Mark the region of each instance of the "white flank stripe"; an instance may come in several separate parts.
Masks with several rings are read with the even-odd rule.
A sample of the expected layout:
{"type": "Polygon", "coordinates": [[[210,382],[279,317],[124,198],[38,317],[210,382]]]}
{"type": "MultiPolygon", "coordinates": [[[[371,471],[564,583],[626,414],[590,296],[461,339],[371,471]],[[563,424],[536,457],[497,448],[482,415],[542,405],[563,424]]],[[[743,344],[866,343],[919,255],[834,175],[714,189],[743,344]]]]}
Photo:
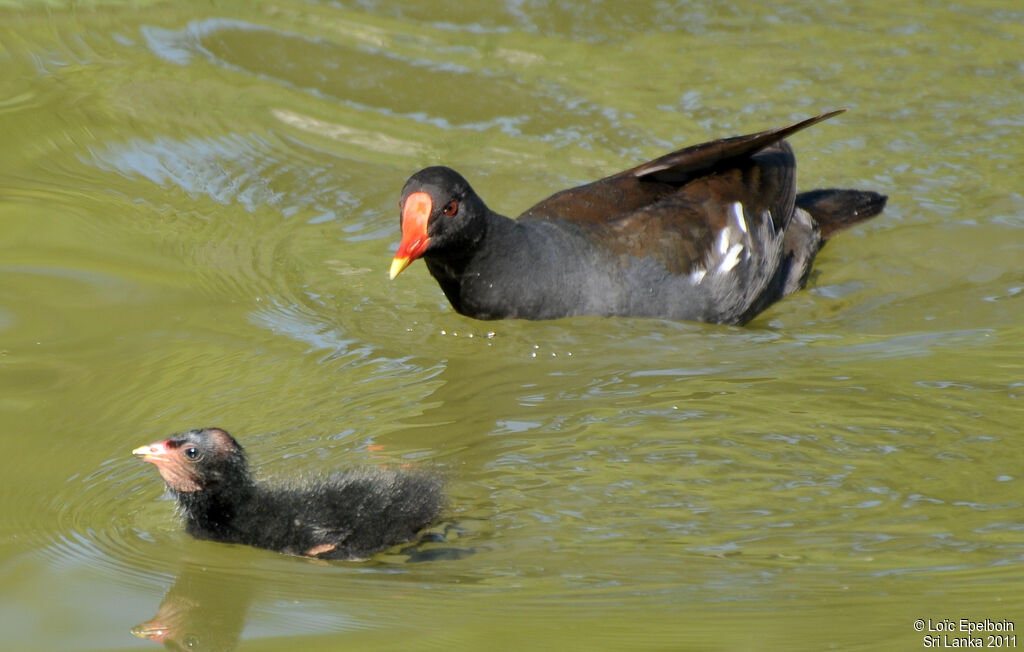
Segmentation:
{"type": "Polygon", "coordinates": [[[717,243],[718,254],[725,255],[728,251],[731,243],[730,228],[727,226],[720,231],[717,243]]]}
{"type": "Polygon", "coordinates": [[[737,225],[737,228],[744,233],[748,232],[746,220],[742,204],[739,202],[735,202],[731,205],[732,211],[732,215],[737,225]]]}

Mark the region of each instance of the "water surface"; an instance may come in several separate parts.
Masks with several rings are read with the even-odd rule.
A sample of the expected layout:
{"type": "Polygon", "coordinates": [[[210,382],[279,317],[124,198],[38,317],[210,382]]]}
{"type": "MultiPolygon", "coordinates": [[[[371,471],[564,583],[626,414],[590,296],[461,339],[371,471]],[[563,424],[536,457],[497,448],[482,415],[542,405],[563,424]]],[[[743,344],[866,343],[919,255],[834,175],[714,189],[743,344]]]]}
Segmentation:
{"type": "Polygon", "coordinates": [[[914,619],[1005,619],[1024,626],[1021,394],[1024,389],[1024,198],[1021,194],[1024,12],[1009,3],[686,3],[284,2],[3,4],[0,18],[0,417],[8,446],[0,476],[0,627],[11,650],[159,649],[131,628],[163,618],[182,642],[207,649],[480,649],[918,649],[914,619]],[[779,125],[839,106],[850,111],[794,137],[801,189],[850,185],[890,195],[884,215],[836,238],[819,257],[808,290],[784,300],[743,329],[642,319],[476,322],[455,314],[420,262],[390,283],[386,272],[398,239],[397,196],[407,175],[438,162],[462,170],[492,208],[513,216],[553,191],[634,165],[674,147],[779,125]],[[365,563],[315,564],[262,551],[192,540],[182,532],[153,469],[130,457],[130,449],[179,429],[216,424],[238,435],[265,476],[313,473],[350,466],[411,464],[434,469],[449,478],[449,539],[469,556],[421,563],[396,550],[365,563]]]}

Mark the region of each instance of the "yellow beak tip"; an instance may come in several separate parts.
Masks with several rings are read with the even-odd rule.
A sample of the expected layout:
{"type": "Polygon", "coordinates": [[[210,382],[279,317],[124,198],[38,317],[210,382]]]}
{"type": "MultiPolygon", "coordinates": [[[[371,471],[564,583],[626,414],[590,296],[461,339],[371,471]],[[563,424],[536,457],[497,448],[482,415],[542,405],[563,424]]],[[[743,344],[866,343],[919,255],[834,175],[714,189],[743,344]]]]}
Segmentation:
{"type": "Polygon", "coordinates": [[[411,262],[409,258],[403,258],[395,257],[392,262],[389,273],[390,280],[394,280],[411,262]]]}

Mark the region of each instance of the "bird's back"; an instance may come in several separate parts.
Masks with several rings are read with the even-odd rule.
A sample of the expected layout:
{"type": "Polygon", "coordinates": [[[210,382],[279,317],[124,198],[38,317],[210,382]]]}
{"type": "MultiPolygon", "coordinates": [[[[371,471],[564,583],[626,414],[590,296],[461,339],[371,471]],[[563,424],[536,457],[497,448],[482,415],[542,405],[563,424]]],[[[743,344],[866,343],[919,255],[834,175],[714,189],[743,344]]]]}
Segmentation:
{"type": "Polygon", "coordinates": [[[302,552],[306,555],[332,559],[365,558],[373,553],[414,537],[418,531],[437,518],[443,506],[442,482],[434,476],[417,472],[401,472],[382,469],[367,469],[334,474],[300,488],[291,489],[289,499],[306,535],[311,536],[312,546],[302,552]]]}
{"type": "Polygon", "coordinates": [[[833,111],[778,129],[704,143],[675,151],[633,168],[584,185],[558,192],[525,211],[518,219],[563,221],[579,226],[599,246],[635,258],[653,258],[674,274],[688,273],[703,263],[707,252],[713,248],[716,234],[727,227],[737,202],[750,220],[770,219],[774,230],[784,231],[792,215],[795,197],[795,158],[784,137],[840,113],[833,111]]]}

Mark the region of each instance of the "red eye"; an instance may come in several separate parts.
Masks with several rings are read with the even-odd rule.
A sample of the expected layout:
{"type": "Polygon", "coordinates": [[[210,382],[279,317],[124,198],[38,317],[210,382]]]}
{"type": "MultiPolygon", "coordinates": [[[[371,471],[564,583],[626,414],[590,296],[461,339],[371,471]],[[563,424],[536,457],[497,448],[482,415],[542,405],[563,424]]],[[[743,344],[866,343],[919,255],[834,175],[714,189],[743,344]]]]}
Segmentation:
{"type": "Polygon", "coordinates": [[[458,210],[458,201],[453,200],[444,206],[443,213],[447,216],[452,216],[456,214],[458,210]]]}

